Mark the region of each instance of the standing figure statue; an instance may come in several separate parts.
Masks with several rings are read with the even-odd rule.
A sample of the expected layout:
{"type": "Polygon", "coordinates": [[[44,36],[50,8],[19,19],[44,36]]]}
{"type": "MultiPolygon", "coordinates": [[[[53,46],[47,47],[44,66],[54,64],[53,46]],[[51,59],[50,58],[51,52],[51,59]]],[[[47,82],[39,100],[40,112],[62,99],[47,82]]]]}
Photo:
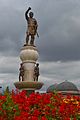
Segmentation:
{"type": "Polygon", "coordinates": [[[19,72],[20,70],[19,77],[19,81],[24,81],[24,67],[22,63],[21,62],[20,67],[19,72]]]}
{"type": "Polygon", "coordinates": [[[35,34],[36,36],[36,33],[38,37],[37,29],[38,25],[36,19],[32,17],[34,16],[33,12],[30,12],[28,17],[28,12],[32,9],[29,7],[25,14],[25,17],[27,21],[28,26],[26,34],[27,34],[26,37],[26,45],[28,45],[29,37],[30,36],[31,37],[30,44],[30,45],[34,45],[35,34]]]}
{"type": "Polygon", "coordinates": [[[37,63],[34,69],[34,81],[38,81],[38,78],[40,74],[39,73],[39,63],[37,63]]]}

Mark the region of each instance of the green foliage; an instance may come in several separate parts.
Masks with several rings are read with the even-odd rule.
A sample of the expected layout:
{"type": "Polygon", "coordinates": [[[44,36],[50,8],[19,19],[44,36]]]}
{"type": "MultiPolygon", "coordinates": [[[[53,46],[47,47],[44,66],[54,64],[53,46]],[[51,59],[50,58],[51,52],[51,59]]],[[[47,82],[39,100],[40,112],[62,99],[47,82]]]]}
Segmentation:
{"type": "Polygon", "coordinates": [[[12,98],[12,97],[11,93],[10,93],[8,88],[7,87],[4,93],[4,94],[6,98],[5,102],[4,100],[2,101],[0,99],[0,102],[4,102],[3,103],[1,107],[2,107],[2,110],[0,111],[0,115],[6,118],[5,120],[13,120],[14,117],[20,114],[19,107],[18,109],[18,104],[15,104],[12,98]]]}
{"type": "Polygon", "coordinates": [[[6,95],[6,96],[10,94],[10,91],[8,86],[7,85],[5,92],[4,90],[4,95],[6,95]]]}

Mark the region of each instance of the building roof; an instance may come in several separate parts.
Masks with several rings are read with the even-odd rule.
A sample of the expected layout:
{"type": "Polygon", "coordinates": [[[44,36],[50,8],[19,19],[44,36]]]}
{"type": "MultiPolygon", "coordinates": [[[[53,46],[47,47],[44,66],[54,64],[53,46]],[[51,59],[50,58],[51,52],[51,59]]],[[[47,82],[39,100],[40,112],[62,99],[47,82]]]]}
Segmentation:
{"type": "Polygon", "coordinates": [[[57,90],[56,89],[57,84],[52,84],[54,85],[49,86],[47,90],[47,94],[49,92],[55,91],[53,90],[57,90]]]}
{"type": "Polygon", "coordinates": [[[66,80],[65,81],[61,83],[56,86],[56,90],[61,91],[79,91],[75,84],[73,84],[73,83],[66,80]]]}
{"type": "Polygon", "coordinates": [[[55,90],[60,91],[68,91],[66,92],[70,91],[73,91],[78,92],[79,91],[75,84],[73,84],[73,83],[66,80],[65,81],[59,84],[54,84],[48,87],[47,92],[51,92],[55,90]]]}

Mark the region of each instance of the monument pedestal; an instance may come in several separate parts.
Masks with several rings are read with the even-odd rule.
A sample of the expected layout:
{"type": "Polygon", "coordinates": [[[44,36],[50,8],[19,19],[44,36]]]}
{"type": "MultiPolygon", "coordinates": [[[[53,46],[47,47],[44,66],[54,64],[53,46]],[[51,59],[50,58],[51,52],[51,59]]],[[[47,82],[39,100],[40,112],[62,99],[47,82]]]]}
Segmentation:
{"type": "Polygon", "coordinates": [[[22,81],[16,82],[14,83],[15,87],[21,90],[25,90],[29,92],[34,92],[36,90],[40,89],[43,85],[43,83],[42,82],[34,81],[34,70],[36,62],[37,61],[39,56],[37,48],[35,46],[27,45],[28,46],[23,46],[20,53],[20,58],[22,62],[24,69],[24,80],[22,81]]]}
{"type": "Polygon", "coordinates": [[[43,85],[43,83],[42,82],[32,81],[27,81],[29,82],[25,81],[21,81],[23,82],[16,82],[14,83],[16,87],[17,88],[21,90],[25,90],[30,91],[31,90],[32,91],[39,90],[43,85]]]}

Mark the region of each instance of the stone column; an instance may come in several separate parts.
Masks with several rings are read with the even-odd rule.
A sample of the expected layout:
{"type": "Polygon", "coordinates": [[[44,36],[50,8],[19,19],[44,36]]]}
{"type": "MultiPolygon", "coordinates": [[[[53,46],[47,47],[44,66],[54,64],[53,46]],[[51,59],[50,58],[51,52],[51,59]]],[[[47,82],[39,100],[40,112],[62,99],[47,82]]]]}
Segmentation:
{"type": "Polygon", "coordinates": [[[23,64],[25,70],[24,77],[24,81],[34,81],[34,70],[35,64],[38,59],[39,55],[36,47],[28,45],[29,46],[24,46],[21,50],[20,54],[20,58],[23,64]]]}
{"type": "Polygon", "coordinates": [[[27,45],[28,46],[23,46],[20,53],[20,58],[23,64],[24,68],[24,80],[19,82],[14,83],[16,87],[17,88],[23,90],[24,89],[28,91],[34,91],[41,88],[43,84],[42,82],[34,81],[34,69],[36,62],[37,61],[39,56],[37,48],[35,46],[27,45]]]}

